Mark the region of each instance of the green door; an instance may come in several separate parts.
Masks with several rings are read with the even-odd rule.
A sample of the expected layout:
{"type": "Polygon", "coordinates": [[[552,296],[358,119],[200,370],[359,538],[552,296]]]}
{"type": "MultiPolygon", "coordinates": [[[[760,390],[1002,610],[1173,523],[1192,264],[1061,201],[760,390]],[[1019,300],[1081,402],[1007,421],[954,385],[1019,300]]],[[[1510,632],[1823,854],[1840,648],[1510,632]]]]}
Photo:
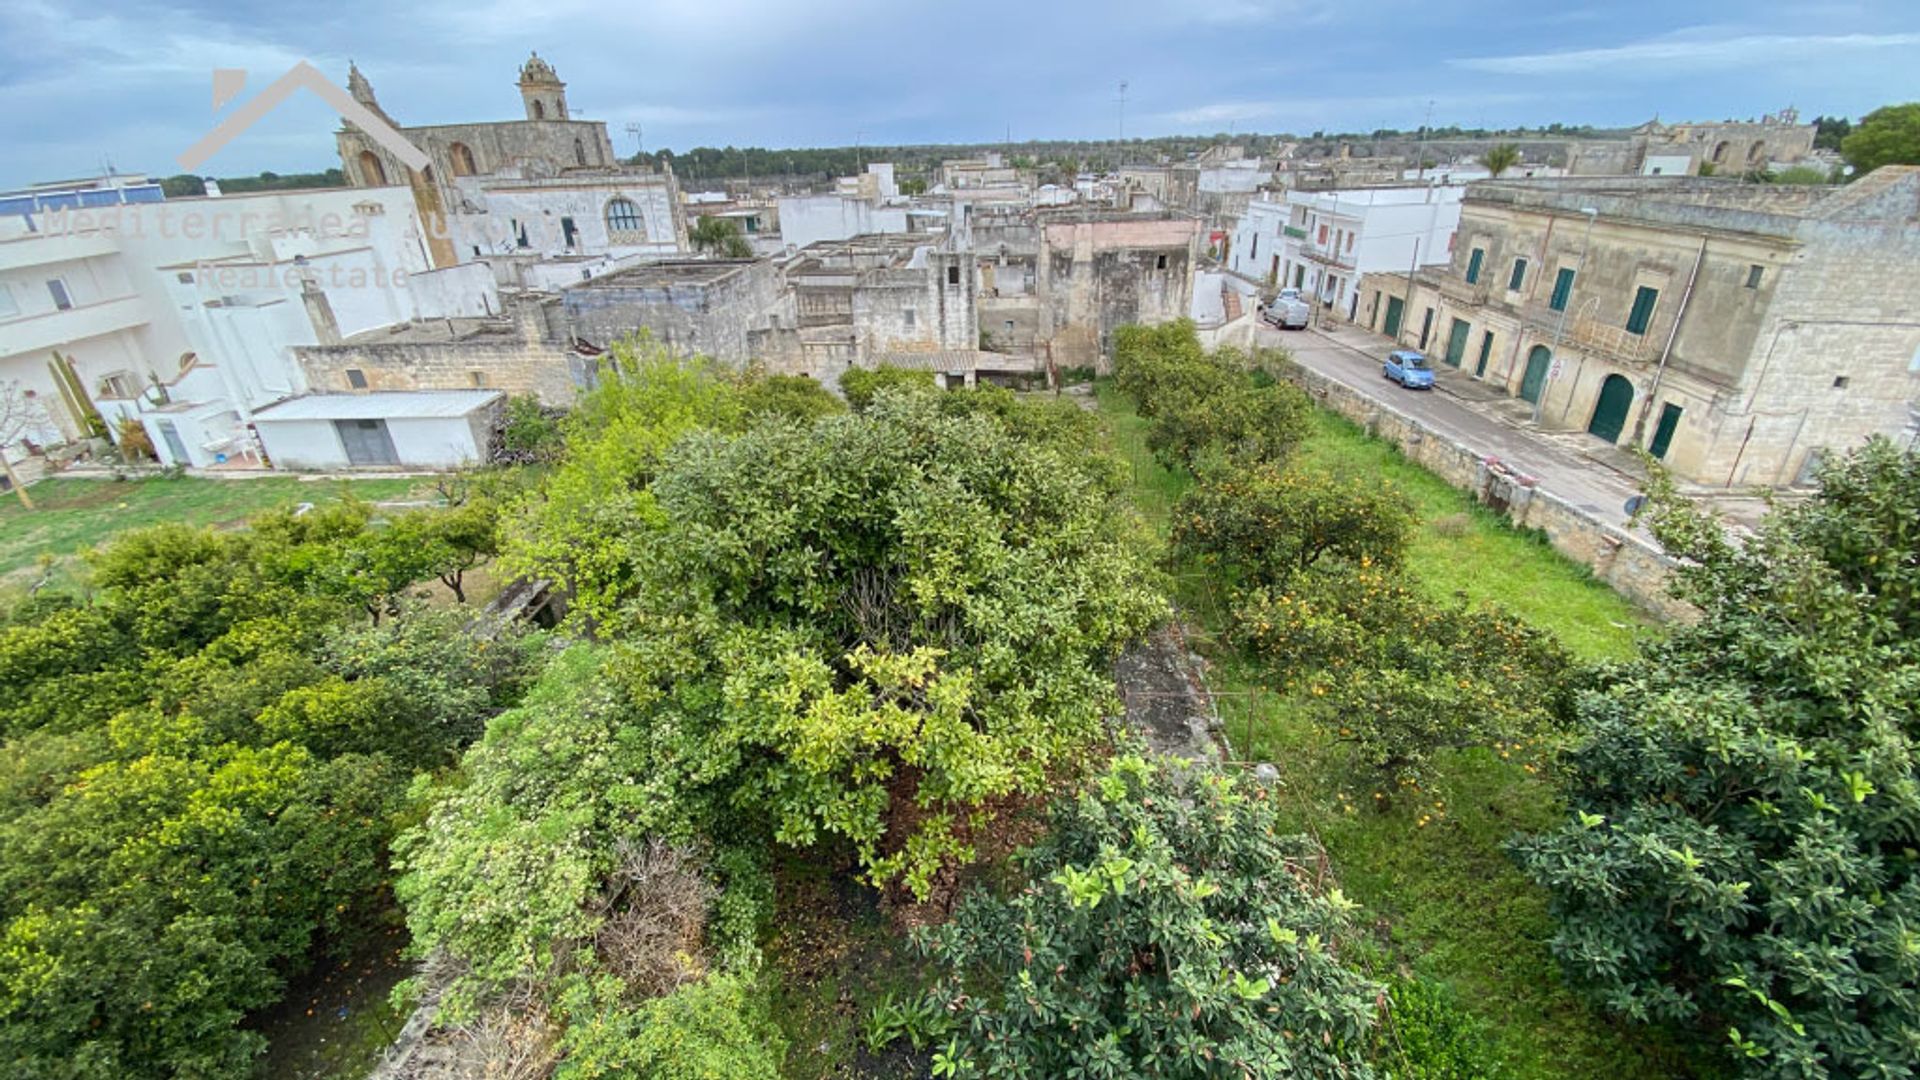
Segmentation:
{"type": "Polygon", "coordinates": [[[1613,444],[1618,442],[1634,397],[1633,385],[1623,375],[1611,374],[1605,379],[1588,428],[1588,432],[1613,444]]]}
{"type": "Polygon", "coordinates": [[[1484,377],[1488,365],[1493,338],[1492,331],[1483,331],[1476,365],[1475,378],[1484,377]]]}
{"type": "Polygon", "coordinates": [[[1460,367],[1463,360],[1471,325],[1463,319],[1454,318],[1450,326],[1448,340],[1444,357],[1449,365],[1456,368],[1460,367]]]}
{"type": "Polygon", "coordinates": [[[1538,403],[1551,363],[1551,353],[1549,348],[1543,345],[1536,345],[1530,350],[1524,375],[1520,390],[1520,397],[1529,402],[1538,403]]]}
{"type": "Polygon", "coordinates": [[[1403,317],[1404,303],[1400,298],[1389,296],[1387,303],[1384,332],[1387,336],[1397,339],[1400,332],[1403,317]]]}
{"type": "Polygon", "coordinates": [[[1682,407],[1671,402],[1664,404],[1654,438],[1648,450],[1657,459],[1664,459],[1676,430],[1683,411],[1682,407]]]}

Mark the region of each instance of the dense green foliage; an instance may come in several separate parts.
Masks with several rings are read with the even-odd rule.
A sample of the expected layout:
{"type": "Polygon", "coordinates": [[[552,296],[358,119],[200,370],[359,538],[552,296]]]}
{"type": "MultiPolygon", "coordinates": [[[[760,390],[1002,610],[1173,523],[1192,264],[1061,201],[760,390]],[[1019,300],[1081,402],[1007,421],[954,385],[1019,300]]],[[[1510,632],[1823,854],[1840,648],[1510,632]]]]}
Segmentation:
{"type": "MultiPolygon", "coordinates": [[[[336,167],[319,172],[287,174],[264,171],[256,176],[238,176],[217,179],[223,194],[239,194],[252,192],[345,187],[347,182],[342,171],[336,167]]],[[[161,179],[162,190],[168,198],[196,197],[206,194],[206,178],[192,174],[179,174],[161,179]]]]}
{"type": "Polygon", "coordinates": [[[1022,859],[1033,883],[1004,898],[976,892],[965,899],[949,923],[923,933],[919,946],[947,970],[937,993],[963,1022],[943,1056],[957,1076],[1029,1077],[1371,1076],[1362,1060],[1381,989],[1344,966],[1339,950],[1355,905],[1319,884],[1312,845],[1279,834],[1272,799],[1264,788],[1242,788],[1224,777],[1123,756],[1078,796],[1057,800],[1047,833],[1022,859]]]}
{"type": "Polygon", "coordinates": [[[44,596],[13,612],[0,638],[0,939],[0,1056],[10,1077],[245,1076],[251,1071],[262,1037],[238,1026],[249,1011],[271,1003],[317,945],[349,946],[382,903],[387,845],[411,771],[445,764],[515,689],[527,655],[513,640],[467,636],[460,620],[396,607],[402,617],[371,628],[354,615],[367,595],[343,584],[371,534],[364,506],[353,505],[265,519],[257,531],[223,535],[174,525],[127,534],[93,557],[94,594],[86,601],[44,596]]]}
{"type": "Polygon", "coordinates": [[[1920,165],[1920,102],[1884,106],[1867,114],[1842,140],[1841,151],[1848,164],[1854,168],[1856,176],[1863,175],[1883,165],[1897,164],[1920,165]]]}
{"type": "Polygon", "coordinates": [[[617,673],[633,698],[658,716],[647,727],[661,782],[679,784],[682,796],[756,810],[781,842],[810,846],[825,834],[846,838],[876,882],[900,878],[924,896],[937,869],[970,858],[969,835],[992,800],[1035,792],[1099,738],[1112,691],[1100,658],[1143,631],[1161,610],[1131,524],[1114,495],[1072,462],[1091,446],[1034,441],[982,416],[946,416],[933,397],[884,393],[862,414],[827,417],[808,428],[765,424],[738,436],[697,432],[671,450],[652,489],[665,522],[644,544],[634,603],[609,628],[622,644],[617,673]]]}
{"type": "Polygon", "coordinates": [[[735,1080],[743,1077],[777,1077],[785,1050],[784,1040],[769,1016],[766,1001],[746,976],[720,972],[629,1009],[583,1010],[579,988],[562,1004],[574,1013],[562,1043],[567,1056],[556,1076],[560,1080],[735,1080]]]}
{"type": "Polygon", "coordinates": [[[1232,348],[1205,353],[1191,321],[1183,320],[1158,326],[1124,326],[1115,333],[1115,382],[1139,403],[1141,414],[1153,420],[1148,441],[1156,456],[1170,467],[1193,469],[1211,455],[1240,464],[1281,463],[1306,434],[1312,407],[1305,394],[1292,384],[1274,382],[1262,368],[1285,359],[1281,353],[1265,353],[1250,359],[1232,348]]]}
{"type": "Polygon", "coordinates": [[[890,390],[933,390],[937,384],[931,371],[885,366],[875,368],[850,368],[841,374],[839,386],[849,405],[856,411],[863,411],[869,407],[880,392],[890,390]]]}
{"type": "Polygon", "coordinates": [[[713,215],[703,215],[688,233],[695,250],[731,259],[744,259],[753,257],[752,246],[742,232],[739,223],[730,218],[713,215]]]}
{"type": "Polygon", "coordinates": [[[1410,786],[1431,779],[1437,752],[1531,738],[1551,731],[1567,711],[1570,660],[1552,636],[1502,611],[1431,600],[1388,571],[1362,567],[1337,576],[1300,579],[1281,589],[1256,589],[1245,595],[1233,614],[1237,637],[1290,689],[1307,689],[1323,722],[1356,747],[1360,760],[1387,780],[1410,786]]]}
{"type": "Polygon", "coordinates": [[[1528,872],[1551,892],[1560,926],[1553,948],[1574,975],[1610,1007],[1637,1020],[1698,1023],[1724,1038],[1743,1075],[1772,1078],[1913,1077],[1920,1054],[1920,781],[1914,743],[1920,735],[1920,457],[1878,441],[1821,469],[1819,497],[1777,510],[1744,545],[1667,490],[1657,490],[1650,528],[1683,561],[1679,589],[1703,614],[1579,700],[1584,741],[1572,758],[1571,821],[1518,847],[1528,872]]]}
{"type": "Polygon", "coordinates": [[[1387,570],[1399,568],[1416,521],[1408,501],[1389,484],[1262,464],[1248,468],[1222,467],[1208,471],[1173,508],[1172,537],[1176,553],[1225,572],[1229,581],[1272,586],[1315,568],[1372,566],[1387,570]]]}
{"type": "Polygon", "coordinates": [[[745,413],[751,417],[772,415],[799,421],[808,421],[845,411],[848,405],[816,380],[803,376],[773,375],[748,381],[740,390],[745,413]]]}

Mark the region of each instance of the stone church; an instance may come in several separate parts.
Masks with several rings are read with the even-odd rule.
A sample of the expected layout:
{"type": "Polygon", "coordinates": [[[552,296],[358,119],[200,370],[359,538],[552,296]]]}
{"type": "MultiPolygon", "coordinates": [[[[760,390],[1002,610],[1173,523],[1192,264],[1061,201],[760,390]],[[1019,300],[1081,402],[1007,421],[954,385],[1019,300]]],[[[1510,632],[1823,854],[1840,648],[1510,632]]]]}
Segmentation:
{"type": "Polygon", "coordinates": [[[366,187],[401,185],[410,187],[431,237],[429,247],[437,267],[474,259],[517,261],[598,257],[671,256],[689,250],[679,189],[671,171],[621,163],[617,157],[604,122],[573,118],[564,86],[552,66],[535,53],[520,68],[518,82],[525,118],[509,121],[412,126],[399,123],[379,104],[368,78],[351,65],[347,85],[353,99],[388,121],[431,161],[423,171],[413,171],[348,121],[335,134],[343,171],[352,185],[366,187]]]}

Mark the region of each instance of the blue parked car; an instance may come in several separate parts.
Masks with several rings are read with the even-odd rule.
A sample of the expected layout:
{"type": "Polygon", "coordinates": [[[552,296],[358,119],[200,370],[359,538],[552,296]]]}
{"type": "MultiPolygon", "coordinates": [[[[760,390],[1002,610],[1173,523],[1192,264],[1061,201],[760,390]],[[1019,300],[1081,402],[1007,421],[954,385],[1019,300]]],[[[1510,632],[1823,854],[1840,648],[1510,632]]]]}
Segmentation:
{"type": "Polygon", "coordinates": [[[1434,373],[1427,358],[1420,352],[1413,350],[1395,350],[1388,355],[1383,366],[1384,375],[1389,380],[1396,382],[1409,389],[1432,389],[1434,382],[1434,373]]]}

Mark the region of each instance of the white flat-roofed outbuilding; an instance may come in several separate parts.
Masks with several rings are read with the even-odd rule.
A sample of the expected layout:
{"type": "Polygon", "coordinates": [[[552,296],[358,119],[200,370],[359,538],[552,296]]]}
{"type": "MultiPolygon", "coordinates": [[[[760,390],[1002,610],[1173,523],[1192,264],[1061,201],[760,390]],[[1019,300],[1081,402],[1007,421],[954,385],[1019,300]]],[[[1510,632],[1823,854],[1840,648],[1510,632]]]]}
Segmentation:
{"type": "Polygon", "coordinates": [[[479,464],[485,456],[496,412],[505,396],[494,389],[309,395],[288,400],[255,412],[253,422],[270,461],[276,468],[298,470],[377,469],[444,469],[479,464]]]}

